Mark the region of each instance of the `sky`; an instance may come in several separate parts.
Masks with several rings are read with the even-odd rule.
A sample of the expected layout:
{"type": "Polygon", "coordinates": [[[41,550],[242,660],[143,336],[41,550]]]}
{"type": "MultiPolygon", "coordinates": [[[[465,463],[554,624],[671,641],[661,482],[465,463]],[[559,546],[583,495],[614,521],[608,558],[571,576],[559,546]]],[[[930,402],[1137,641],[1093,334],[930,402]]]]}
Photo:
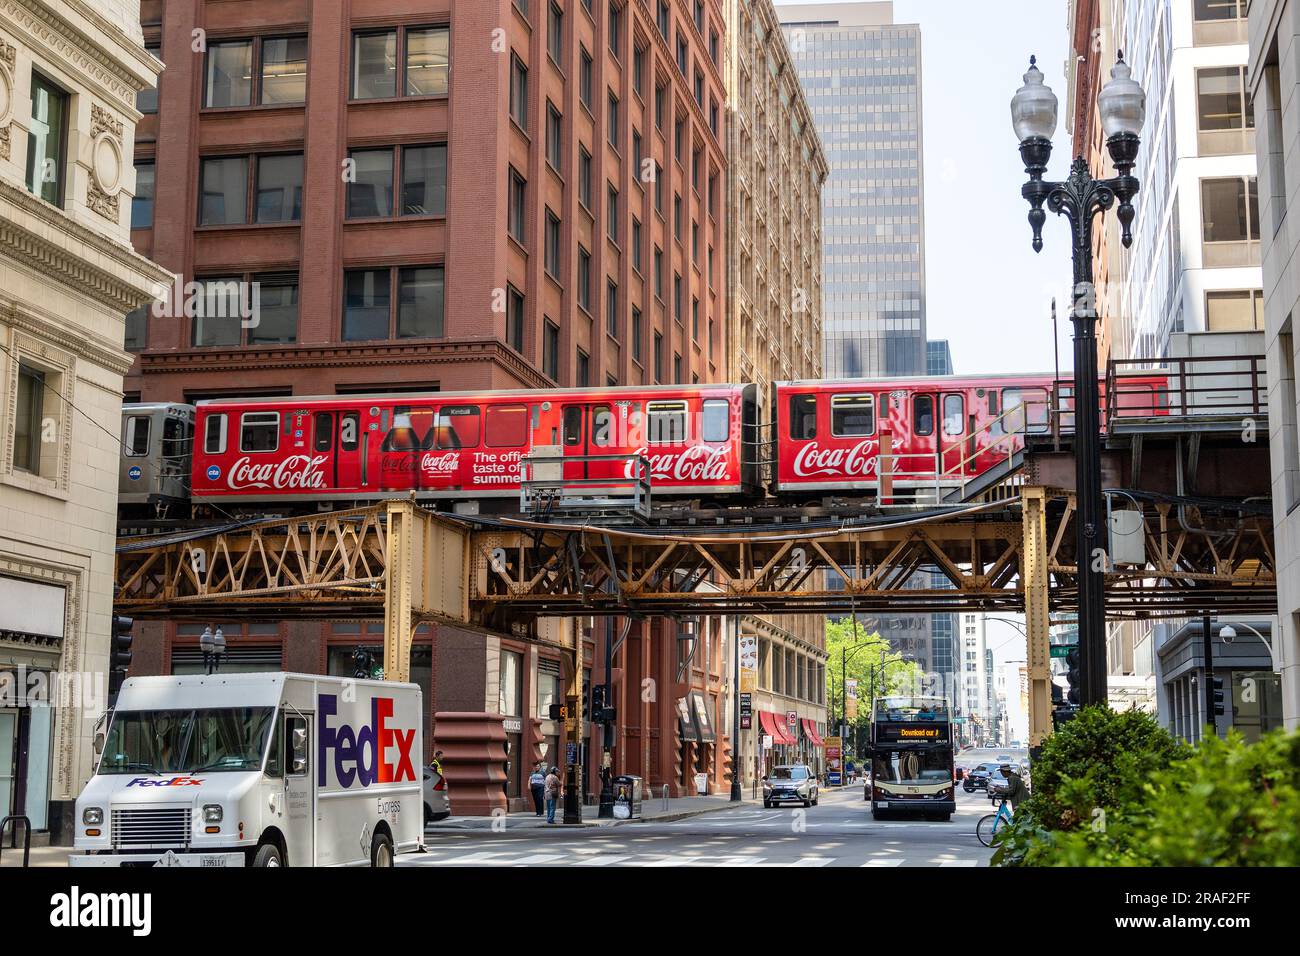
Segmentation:
{"type": "MultiPolygon", "coordinates": [[[[1050,299],[1057,296],[1061,369],[1072,368],[1066,301],[1071,277],[1069,230],[1063,218],[1048,214],[1042,252],[1034,254],[1027,217],[1028,206],[1019,193],[1025,177],[1010,119],[1010,102],[1033,53],[1061,104],[1049,178],[1065,179],[1071,156],[1069,137],[1064,133],[1066,100],[1064,66],[1068,46],[1066,0],[1000,0],[978,4],[968,0],[894,0],[894,22],[920,24],[922,43],[922,90],[928,338],[949,340],[956,373],[1035,372],[1054,369],[1050,299]]],[[[781,4],[798,5],[809,0],[781,0],[781,4]]]]}
{"type": "MultiPolygon", "coordinates": [[[[1026,178],[1010,120],[1010,98],[1020,86],[1032,53],[1059,101],[1057,130],[1048,178],[1064,180],[1073,154],[1065,131],[1066,89],[1064,71],[1068,45],[1066,0],[997,0],[980,4],[965,0],[894,0],[894,22],[919,24],[922,38],[922,93],[928,338],[949,340],[955,373],[1051,372],[1054,362],[1050,300],[1057,297],[1059,362],[1063,372],[1072,369],[1068,296],[1071,279],[1070,234],[1064,218],[1048,214],[1042,252],[1033,252],[1026,204],[1019,191],[1026,178]]],[[[990,617],[986,624],[987,643],[998,667],[1026,659],[1025,638],[1014,625],[990,617]]],[[[1008,674],[1007,702],[1012,711],[1020,708],[1015,678],[1008,674]]],[[[823,0],[780,0],[790,5],[823,0]]]]}

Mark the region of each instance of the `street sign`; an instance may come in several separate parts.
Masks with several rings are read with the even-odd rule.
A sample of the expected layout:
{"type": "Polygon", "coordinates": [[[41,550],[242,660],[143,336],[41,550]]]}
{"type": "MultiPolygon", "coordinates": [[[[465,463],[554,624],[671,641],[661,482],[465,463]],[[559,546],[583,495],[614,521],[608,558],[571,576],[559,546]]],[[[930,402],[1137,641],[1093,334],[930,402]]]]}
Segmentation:
{"type": "Polygon", "coordinates": [[[798,724],[798,716],[796,711],[789,711],[786,716],[788,728],[794,729],[798,724]]]}
{"type": "Polygon", "coordinates": [[[1067,657],[1070,651],[1077,648],[1077,644],[1071,644],[1067,645],[1052,645],[1050,648],[1050,657],[1054,659],[1063,659],[1067,657]]]}

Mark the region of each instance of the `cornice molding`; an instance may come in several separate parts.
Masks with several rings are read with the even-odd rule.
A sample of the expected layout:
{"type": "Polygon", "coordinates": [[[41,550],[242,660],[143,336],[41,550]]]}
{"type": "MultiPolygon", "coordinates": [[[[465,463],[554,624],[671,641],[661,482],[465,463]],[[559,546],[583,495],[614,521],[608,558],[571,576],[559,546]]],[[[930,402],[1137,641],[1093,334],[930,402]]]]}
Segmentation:
{"type": "Polygon", "coordinates": [[[90,337],[85,329],[69,329],[57,319],[21,300],[12,299],[9,307],[0,318],[4,323],[58,347],[81,359],[105,369],[118,376],[123,376],[130,370],[134,358],[131,354],[90,337]]]}
{"type": "Polygon", "coordinates": [[[75,221],[71,216],[9,182],[0,181],[0,255],[10,255],[38,273],[73,287],[107,308],[123,314],[153,299],[154,285],[170,283],[171,276],[160,267],[131,249],[75,221]],[[68,242],[60,243],[27,229],[9,210],[14,209],[36,219],[68,242]],[[95,258],[107,260],[108,269],[92,264],[95,258]],[[85,255],[78,254],[77,245],[84,248],[85,255]]]}

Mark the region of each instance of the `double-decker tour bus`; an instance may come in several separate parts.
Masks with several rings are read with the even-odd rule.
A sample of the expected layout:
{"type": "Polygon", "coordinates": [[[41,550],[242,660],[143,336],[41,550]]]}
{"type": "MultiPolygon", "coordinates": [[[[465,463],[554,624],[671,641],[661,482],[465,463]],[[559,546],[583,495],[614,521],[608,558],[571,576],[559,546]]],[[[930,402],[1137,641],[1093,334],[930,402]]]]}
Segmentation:
{"type": "Polygon", "coordinates": [[[898,812],[922,813],[927,819],[948,820],[955,809],[953,736],[950,709],[944,698],[893,696],[876,699],[873,703],[871,730],[872,758],[871,773],[866,785],[874,820],[898,812]]]}

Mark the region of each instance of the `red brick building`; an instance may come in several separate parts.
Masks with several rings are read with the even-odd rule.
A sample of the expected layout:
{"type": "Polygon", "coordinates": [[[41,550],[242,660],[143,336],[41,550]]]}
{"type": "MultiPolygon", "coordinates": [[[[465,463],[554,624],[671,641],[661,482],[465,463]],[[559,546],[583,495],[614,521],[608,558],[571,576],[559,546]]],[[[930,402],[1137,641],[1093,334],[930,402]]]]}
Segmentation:
{"type": "MultiPolygon", "coordinates": [[[[142,98],[132,239],[138,249],[199,290],[197,309],[177,318],[181,296],[162,315],[140,310],[128,319],[128,346],[138,357],[125,382],[127,401],[193,401],[212,397],[717,381],[725,377],[723,15],[717,0],[141,0],[146,45],[167,65],[156,95],[142,98]],[[257,287],[257,321],[218,312],[219,289],[230,280],[257,287]]],[[[526,795],[526,772],[537,759],[556,760],[557,727],[546,719],[548,704],[574,667],[552,644],[430,625],[417,637],[413,676],[426,686],[426,709],[505,711],[513,751],[508,793],[526,795]]],[[[666,621],[637,626],[620,657],[620,731],[615,766],[684,793],[696,768],[722,782],[725,765],[694,725],[679,726],[677,700],[697,692],[710,708],[717,742],[723,739],[722,653],[686,660],[666,621]],[[638,702],[646,677],[661,689],[659,703],[638,702]]],[[[231,648],[228,668],[277,668],[350,673],[356,647],[379,648],[378,622],[222,622],[231,648]]],[[[137,627],[137,673],[162,673],[194,667],[199,627],[149,623],[137,627]]],[[[584,666],[598,665],[603,640],[587,639],[584,666]]]]}

